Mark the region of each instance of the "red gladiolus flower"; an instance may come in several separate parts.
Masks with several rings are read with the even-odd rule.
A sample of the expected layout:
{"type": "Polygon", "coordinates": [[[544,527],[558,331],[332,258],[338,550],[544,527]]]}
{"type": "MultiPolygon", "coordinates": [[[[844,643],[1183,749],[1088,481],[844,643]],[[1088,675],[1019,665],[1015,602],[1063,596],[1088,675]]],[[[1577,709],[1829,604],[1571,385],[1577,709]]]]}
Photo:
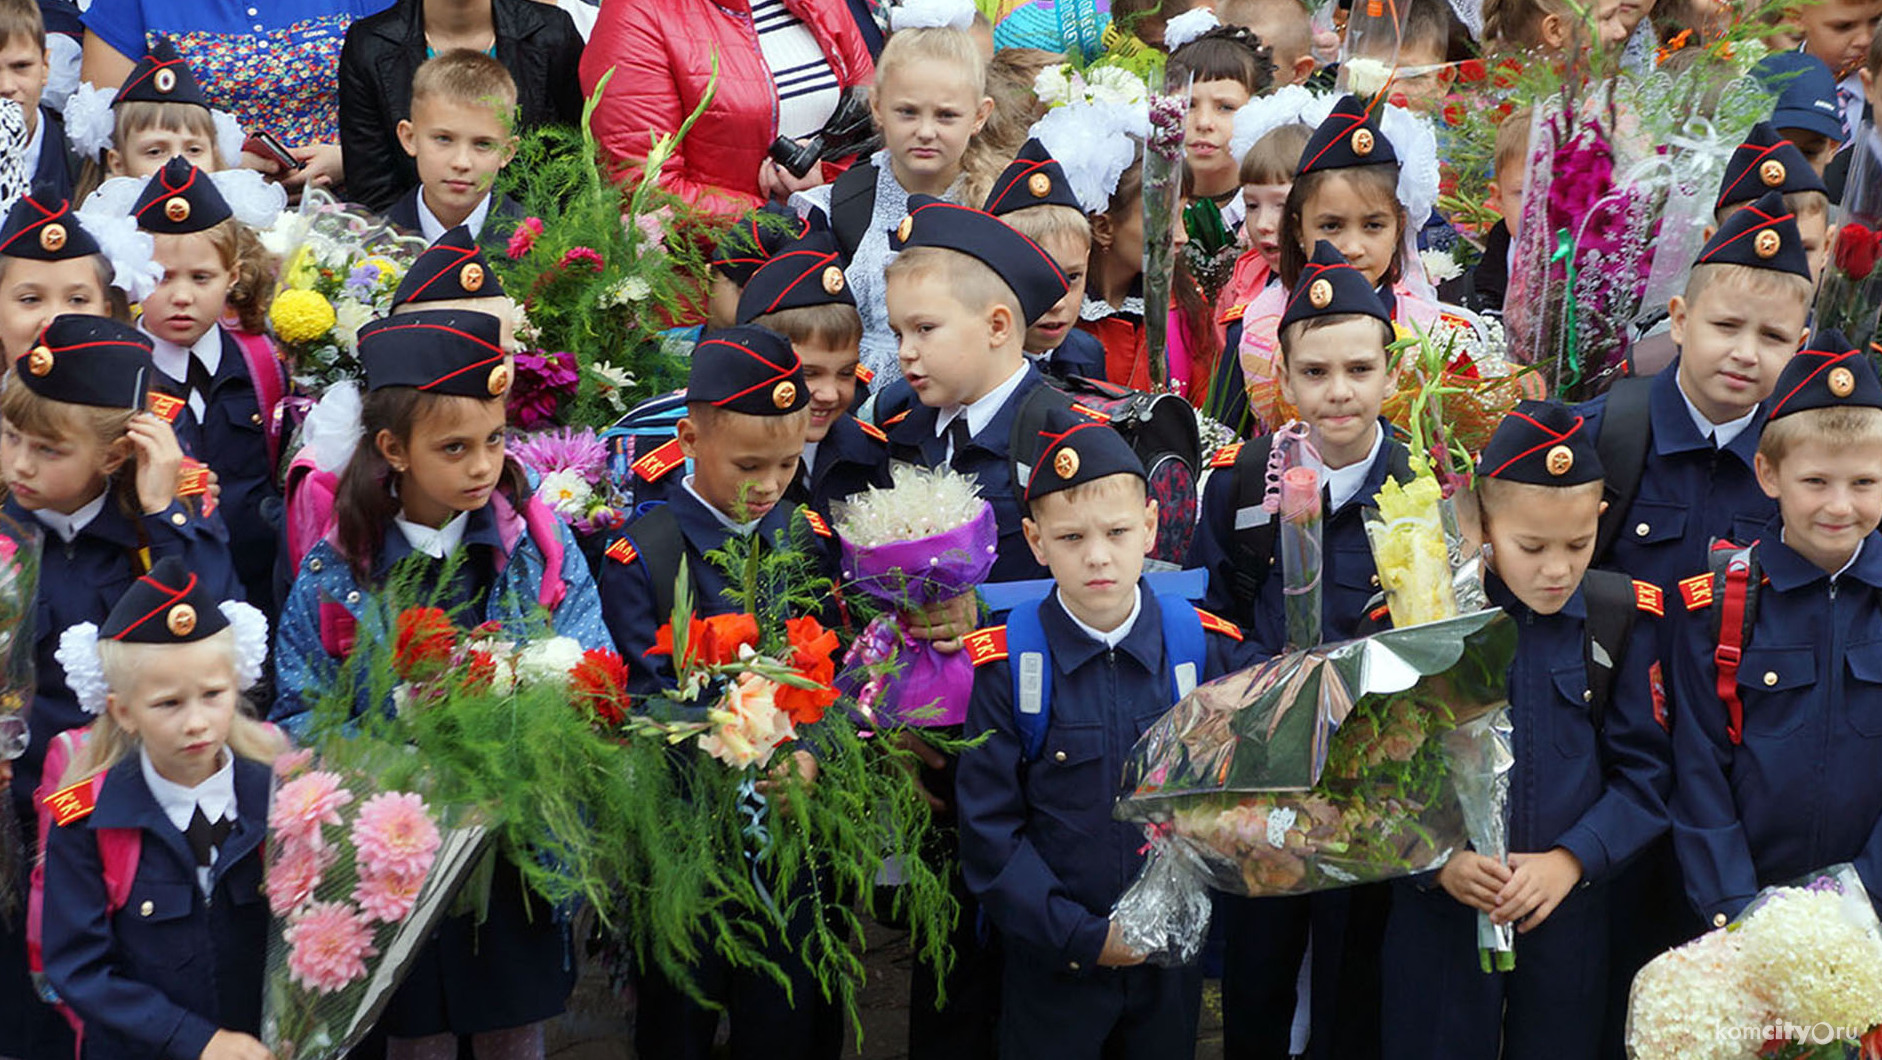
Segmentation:
{"type": "MultiPolygon", "coordinates": [[[[694,664],[710,666],[723,665],[737,660],[740,646],[755,646],[759,638],[756,619],[747,612],[712,616],[705,619],[693,618],[689,626],[688,645],[688,661],[694,664]]],[[[656,643],[643,654],[649,656],[674,654],[671,622],[660,627],[656,634],[656,643]]]]}
{"type": "Polygon", "coordinates": [[[1860,281],[1867,278],[1874,269],[1877,261],[1877,234],[1857,222],[1845,222],[1837,234],[1834,252],[1834,259],[1837,269],[1853,280],[1860,281]]]}
{"type": "Polygon", "coordinates": [[[456,644],[456,631],[447,613],[441,608],[426,607],[403,610],[395,621],[394,668],[401,678],[407,681],[422,680],[436,675],[448,665],[456,644]]]}
{"type": "Polygon", "coordinates": [[[1442,109],[1442,118],[1446,124],[1454,127],[1463,125],[1466,116],[1464,107],[1460,104],[1451,103],[1445,105],[1442,109]]]}
{"type": "Polygon", "coordinates": [[[834,673],[833,654],[840,645],[836,634],[823,628],[814,617],[786,620],[787,637],[793,653],[791,664],[802,675],[820,684],[818,689],[803,689],[786,685],[779,688],[775,698],[776,704],[790,716],[794,725],[813,724],[821,719],[826,708],[838,699],[838,691],[833,687],[834,673]]]}
{"type": "Polygon", "coordinates": [[[611,649],[590,649],[584,653],[582,660],[571,672],[572,688],[576,702],[589,709],[598,720],[609,726],[616,726],[626,719],[629,672],[622,658],[611,649]]]}

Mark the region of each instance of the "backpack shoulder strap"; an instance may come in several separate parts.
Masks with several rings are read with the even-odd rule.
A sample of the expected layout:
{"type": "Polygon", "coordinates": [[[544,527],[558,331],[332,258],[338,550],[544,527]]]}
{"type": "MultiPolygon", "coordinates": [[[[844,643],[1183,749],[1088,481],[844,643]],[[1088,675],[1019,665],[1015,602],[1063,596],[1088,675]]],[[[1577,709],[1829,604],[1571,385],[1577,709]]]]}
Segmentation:
{"type": "Polygon", "coordinates": [[[1205,668],[1207,647],[1203,614],[1186,599],[1178,596],[1162,594],[1156,597],[1162,617],[1162,628],[1164,653],[1171,680],[1171,705],[1179,702],[1199,685],[1205,668]]]}
{"type": "Polygon", "coordinates": [[[566,594],[566,587],[562,574],[565,549],[560,534],[561,522],[552,510],[537,497],[531,496],[519,506],[529,537],[537,546],[543,556],[543,571],[537,602],[552,613],[560,606],[566,594]]]}
{"type": "Polygon", "coordinates": [[[1230,472],[1235,476],[1233,526],[1227,550],[1234,568],[1229,590],[1244,611],[1258,597],[1272,566],[1277,528],[1265,505],[1267,467],[1272,445],[1272,435],[1264,435],[1242,445],[1230,472]]]}
{"type": "Polygon", "coordinates": [[[1616,678],[1622,666],[1639,609],[1637,583],[1624,573],[1590,568],[1585,574],[1583,584],[1587,618],[1584,624],[1584,663],[1589,692],[1591,718],[1598,733],[1602,730],[1616,678]]]}
{"type": "Polygon", "coordinates": [[[1607,392],[1605,410],[1595,445],[1605,473],[1604,497],[1607,507],[1599,520],[1594,558],[1598,563],[1606,556],[1624,524],[1643,477],[1651,437],[1650,408],[1651,378],[1625,377],[1614,382],[1607,392]]]}
{"type": "Polygon", "coordinates": [[[106,889],[108,913],[115,913],[125,906],[134,883],[141,854],[143,834],[140,828],[100,828],[94,832],[99,851],[102,873],[106,889]]]}
{"type": "Polygon", "coordinates": [[[1415,476],[1411,463],[1410,447],[1401,440],[1389,434],[1383,447],[1387,460],[1387,472],[1392,479],[1402,485],[1409,484],[1415,476]]]}
{"type": "Polygon", "coordinates": [[[1013,682],[1013,719],[1022,741],[1022,762],[1032,762],[1042,753],[1049,724],[1051,697],[1051,673],[1046,636],[1039,616],[1040,600],[1032,600],[1018,605],[1009,613],[1005,631],[1005,641],[1013,682]]]}
{"type": "Polygon", "coordinates": [[[267,444],[271,468],[279,463],[282,425],[282,402],[286,395],[286,385],[277,350],[267,336],[255,334],[237,329],[227,329],[225,333],[231,336],[242,353],[256,395],[267,444]]]}
{"type": "Polygon", "coordinates": [[[636,557],[644,564],[650,578],[656,614],[663,622],[670,619],[675,601],[675,588],[685,550],[685,543],[677,519],[665,504],[652,509],[629,527],[627,536],[617,540],[606,552],[609,559],[632,563],[636,557]]]}
{"type": "Polygon", "coordinates": [[[1715,544],[1709,556],[1711,586],[1704,605],[1709,608],[1710,626],[1715,647],[1716,691],[1727,712],[1727,735],[1733,745],[1741,745],[1743,730],[1743,704],[1738,689],[1737,674],[1755,624],[1758,594],[1762,586],[1763,575],[1754,544],[1740,549],[1723,542],[1715,544]]]}
{"type": "Polygon", "coordinates": [[[846,260],[853,259],[862,239],[867,233],[874,211],[878,170],[873,162],[859,162],[837,177],[833,185],[830,203],[831,228],[846,260]]]}

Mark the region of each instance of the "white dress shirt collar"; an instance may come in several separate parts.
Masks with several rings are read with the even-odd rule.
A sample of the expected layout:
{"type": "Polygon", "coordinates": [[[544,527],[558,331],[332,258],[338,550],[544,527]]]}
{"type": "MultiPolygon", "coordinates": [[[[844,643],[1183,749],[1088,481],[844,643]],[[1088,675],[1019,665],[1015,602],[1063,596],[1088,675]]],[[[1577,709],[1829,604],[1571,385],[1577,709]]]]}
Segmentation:
{"type": "Polygon", "coordinates": [[[87,526],[101,514],[109,496],[108,489],[93,500],[69,515],[42,508],[34,511],[35,518],[55,532],[65,542],[69,544],[87,526]]]}
{"type": "Polygon", "coordinates": [[[454,552],[463,542],[470,512],[460,512],[440,528],[433,528],[407,520],[402,512],[393,519],[397,527],[406,539],[413,551],[425,554],[435,559],[442,559],[454,552]]]}
{"type": "Polygon", "coordinates": [[[1330,469],[1326,472],[1330,511],[1338,511],[1351,501],[1363,485],[1373,464],[1379,457],[1386,434],[1383,426],[1374,422],[1374,440],[1366,457],[1343,468],[1330,469]]]}
{"type": "Polygon", "coordinates": [[[936,437],[946,437],[947,427],[958,417],[965,416],[970,436],[977,437],[1022,382],[1031,366],[1022,359],[1021,365],[1007,379],[976,401],[943,410],[936,418],[936,437]]]}
{"type": "Polygon", "coordinates": [[[1756,406],[1742,417],[1720,424],[1714,424],[1695,405],[1680,385],[1679,390],[1682,399],[1685,403],[1696,429],[1701,436],[1711,438],[1716,449],[1724,450],[1752,423],[1758,412],[1756,406]]]}
{"type": "Polygon", "coordinates": [[[1118,626],[1107,632],[1097,630],[1084,622],[1065,605],[1062,596],[1059,600],[1060,606],[1078,629],[1108,650],[1116,648],[1131,632],[1142,610],[1142,600],[1143,592],[1141,584],[1133,598],[1133,608],[1118,626]]]}
{"type": "Polygon", "coordinates": [[[685,490],[717,519],[723,527],[741,537],[748,537],[762,521],[762,517],[743,523],[736,522],[697,492],[694,486],[694,475],[688,474],[681,480],[685,490]]]}
{"type": "MultiPolygon", "coordinates": [[[[199,359],[212,377],[219,371],[222,352],[222,330],[220,324],[213,324],[191,347],[183,347],[152,334],[140,324],[140,329],[152,340],[152,360],[161,373],[174,382],[185,385],[188,381],[189,361],[192,355],[199,359]]],[[[187,401],[200,422],[205,412],[205,396],[191,390],[187,401]]]]}
{"type": "MultiPolygon", "coordinates": [[[[422,234],[428,243],[434,243],[449,230],[430,210],[421,189],[417,197],[417,210],[422,234]]],[[[493,203],[494,193],[487,193],[479,204],[462,223],[469,227],[473,238],[480,236],[493,203]]]]}

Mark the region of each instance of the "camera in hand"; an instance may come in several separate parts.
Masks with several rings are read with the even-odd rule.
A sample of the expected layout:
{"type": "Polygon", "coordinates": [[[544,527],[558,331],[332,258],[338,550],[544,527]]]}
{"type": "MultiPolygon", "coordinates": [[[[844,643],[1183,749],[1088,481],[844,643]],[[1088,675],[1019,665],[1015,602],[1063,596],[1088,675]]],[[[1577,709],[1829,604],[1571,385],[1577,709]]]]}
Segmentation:
{"type": "Polygon", "coordinates": [[[836,160],[872,151],[878,146],[879,138],[876,133],[869,107],[866,87],[853,87],[844,93],[831,116],[817,133],[801,141],[779,136],[768,149],[770,158],[791,172],[794,177],[802,178],[819,162],[836,160]]]}

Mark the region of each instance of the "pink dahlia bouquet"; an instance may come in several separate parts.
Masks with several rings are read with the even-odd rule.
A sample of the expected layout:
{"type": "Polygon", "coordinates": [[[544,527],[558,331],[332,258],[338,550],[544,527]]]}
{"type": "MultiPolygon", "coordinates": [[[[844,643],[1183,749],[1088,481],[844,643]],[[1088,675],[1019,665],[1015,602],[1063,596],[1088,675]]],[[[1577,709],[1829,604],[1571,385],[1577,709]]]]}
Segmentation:
{"type": "Polygon", "coordinates": [[[385,790],[373,781],[376,771],[352,768],[343,771],[315,762],[312,751],[302,751],[277,762],[278,785],[270,809],[265,892],[275,924],[267,954],[263,1038],[283,1060],[321,1060],[342,1055],[365,1035],[402,978],[407,967],[477,860],[486,835],[483,827],[446,828],[436,810],[418,792],[385,790]]]}

